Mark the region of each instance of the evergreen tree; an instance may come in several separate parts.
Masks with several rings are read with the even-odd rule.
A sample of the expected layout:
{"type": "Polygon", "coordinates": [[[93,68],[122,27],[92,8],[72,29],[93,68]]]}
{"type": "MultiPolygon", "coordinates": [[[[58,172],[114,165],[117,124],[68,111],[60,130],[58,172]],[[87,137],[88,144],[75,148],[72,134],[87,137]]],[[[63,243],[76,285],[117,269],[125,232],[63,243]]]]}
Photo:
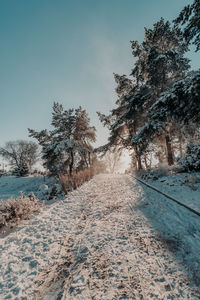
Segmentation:
{"type": "Polygon", "coordinates": [[[149,119],[133,138],[132,141],[133,144],[140,145],[140,150],[144,151],[148,144],[153,138],[158,137],[162,134],[162,132],[167,130],[170,125],[169,120],[184,125],[184,127],[189,133],[191,136],[191,128],[193,131],[191,124],[196,124],[196,131],[200,125],[200,83],[200,71],[192,73],[184,80],[175,83],[173,87],[162,93],[158,100],[155,102],[149,115],[149,119]]]}
{"type": "Polygon", "coordinates": [[[18,177],[24,177],[29,175],[29,168],[27,163],[25,162],[27,161],[22,160],[22,161],[19,166],[18,166],[14,169],[13,174],[14,175],[18,177]]]}
{"type": "Polygon", "coordinates": [[[187,45],[182,39],[182,34],[181,30],[175,27],[172,27],[169,21],[165,22],[163,18],[161,18],[160,21],[154,24],[152,29],[145,28],[145,37],[144,41],[140,44],[136,41],[131,42],[133,56],[137,58],[132,74],[137,80],[148,85],[153,93],[153,96],[159,96],[161,92],[163,92],[165,88],[171,86],[174,82],[184,78],[185,74],[189,67],[189,60],[184,57],[185,52],[188,51],[187,45]]]}
{"type": "Polygon", "coordinates": [[[126,109],[127,103],[123,102],[127,94],[132,90],[133,86],[133,84],[131,80],[124,75],[121,76],[117,74],[114,74],[114,78],[117,85],[116,89],[117,95],[118,96],[116,102],[117,108],[113,109],[107,116],[99,112],[97,112],[98,115],[100,120],[103,124],[105,126],[109,129],[110,133],[109,140],[107,144],[94,150],[97,151],[101,152],[112,151],[110,152],[120,151],[120,147],[129,147],[129,143],[127,139],[129,135],[129,130],[126,124],[127,123],[124,123],[122,119],[122,115],[126,112],[126,109]]]}
{"type": "MultiPolygon", "coordinates": [[[[161,20],[153,25],[153,29],[145,29],[145,41],[140,46],[137,41],[132,42],[133,55],[138,58],[136,65],[131,74],[134,75],[141,80],[141,82],[146,84],[151,95],[147,100],[145,104],[146,112],[152,111],[152,106],[163,91],[164,92],[167,88],[171,87],[174,82],[178,81],[186,76],[185,73],[189,67],[189,59],[184,58],[184,54],[188,49],[186,43],[183,42],[181,32],[178,28],[172,27],[168,21],[166,23],[162,17],[161,20]]],[[[168,164],[173,165],[173,154],[170,133],[172,128],[168,125],[168,130],[165,130],[165,138],[167,153],[168,164]]]]}
{"type": "Polygon", "coordinates": [[[71,175],[74,168],[81,168],[88,167],[90,163],[90,152],[92,151],[92,147],[91,142],[95,142],[95,127],[90,126],[90,120],[85,110],[80,107],[74,111],[74,109],[64,110],[63,106],[58,103],[54,103],[53,108],[52,117],[52,121],[51,125],[55,128],[51,131],[43,130],[39,132],[29,129],[30,136],[36,138],[42,147],[43,157],[45,166],[53,173],[68,173],[71,175]]]}
{"type": "MultiPolygon", "coordinates": [[[[106,116],[102,114],[98,113],[101,121],[109,128],[110,132],[109,143],[99,150],[106,150],[114,145],[117,146],[121,145],[133,148],[137,159],[137,163],[139,170],[142,166],[141,159],[141,155],[147,147],[143,147],[139,143],[135,143],[133,138],[141,127],[147,122],[150,117],[150,113],[152,110],[152,106],[160,96],[160,94],[171,87],[173,83],[185,77],[189,66],[189,60],[184,58],[184,54],[188,49],[186,44],[182,39],[181,32],[178,28],[172,27],[168,21],[166,23],[162,17],[160,21],[153,25],[153,29],[145,29],[145,37],[144,42],[140,44],[136,41],[131,42],[133,55],[136,59],[135,66],[131,73],[132,79],[128,79],[125,75],[121,76],[115,74],[115,79],[118,85],[116,91],[118,95],[118,99],[116,102],[117,108],[112,110],[110,115],[106,116]]],[[[167,131],[159,127],[160,133],[165,134],[165,139],[167,151],[168,163],[173,165],[173,156],[171,144],[170,133],[170,126],[167,131]]]]}
{"type": "Polygon", "coordinates": [[[184,26],[183,31],[183,35],[186,41],[189,43],[192,41],[196,47],[196,51],[200,51],[200,0],[193,0],[195,1],[191,4],[184,7],[184,8],[180,13],[178,17],[174,22],[175,22],[175,24],[184,26]]]}

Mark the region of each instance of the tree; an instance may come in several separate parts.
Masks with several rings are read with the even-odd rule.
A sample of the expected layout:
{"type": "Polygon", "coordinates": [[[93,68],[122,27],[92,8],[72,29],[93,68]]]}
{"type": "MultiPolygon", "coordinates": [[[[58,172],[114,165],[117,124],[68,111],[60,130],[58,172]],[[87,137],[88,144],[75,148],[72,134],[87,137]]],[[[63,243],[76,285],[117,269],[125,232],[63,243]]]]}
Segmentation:
{"type": "Polygon", "coordinates": [[[109,173],[115,173],[121,166],[121,160],[122,152],[117,150],[116,148],[114,151],[110,150],[106,153],[105,158],[106,168],[109,173]]]}
{"type": "Polygon", "coordinates": [[[186,152],[184,157],[180,158],[178,162],[179,162],[179,169],[182,171],[199,171],[200,169],[200,143],[196,144],[188,144],[187,147],[186,152]]]}
{"type": "Polygon", "coordinates": [[[13,171],[13,174],[18,177],[24,177],[29,175],[29,170],[30,172],[28,165],[25,161],[22,161],[19,167],[18,165],[13,171]]]}
{"type": "MultiPolygon", "coordinates": [[[[165,22],[162,17],[161,20],[153,25],[153,29],[145,29],[145,40],[140,46],[136,40],[132,42],[133,55],[138,58],[135,64],[135,67],[132,71],[132,75],[136,77],[142,84],[147,86],[148,92],[146,100],[143,107],[146,108],[146,112],[152,111],[152,106],[163,91],[171,87],[173,83],[178,81],[186,76],[186,72],[189,68],[189,59],[184,58],[184,54],[188,49],[187,45],[182,38],[181,30],[175,27],[171,27],[170,22],[165,22]]],[[[170,135],[171,130],[170,125],[165,132],[165,139],[167,152],[168,164],[172,166],[173,162],[172,142],[170,135]]],[[[135,105],[133,97],[133,106],[135,105]]]]}
{"type": "Polygon", "coordinates": [[[18,176],[24,176],[23,174],[28,175],[29,171],[30,172],[31,168],[37,160],[38,158],[38,147],[36,143],[29,141],[20,140],[16,141],[11,141],[7,142],[4,148],[0,148],[0,155],[6,159],[8,160],[11,165],[15,170],[19,170],[26,169],[24,173],[20,171],[19,174],[22,174],[20,175],[18,176]]]}
{"type": "Polygon", "coordinates": [[[185,6],[183,9],[180,13],[178,17],[174,22],[175,24],[184,26],[183,31],[183,35],[188,44],[192,41],[196,47],[196,51],[200,51],[200,0],[195,0],[192,4],[185,6]]]}
{"type": "MultiPolygon", "coordinates": [[[[128,78],[124,75],[115,75],[115,80],[118,85],[116,89],[118,96],[116,103],[117,108],[113,109],[108,116],[98,113],[100,119],[103,123],[110,131],[109,143],[98,150],[104,151],[114,145],[117,147],[120,145],[134,150],[136,157],[138,170],[142,168],[141,156],[146,148],[140,147],[140,143],[132,143],[133,138],[148,120],[153,105],[163,92],[171,87],[173,83],[185,78],[189,65],[189,60],[184,57],[184,53],[188,50],[187,45],[183,40],[180,29],[171,26],[169,22],[165,22],[162,17],[160,21],[154,24],[152,29],[145,28],[145,40],[140,45],[137,40],[131,42],[133,56],[137,59],[131,74],[133,79],[128,78]]],[[[173,157],[170,134],[171,130],[169,126],[168,130],[163,131],[160,127],[160,134],[165,134],[165,140],[167,151],[167,156],[169,165],[173,164],[173,157]]]]}
{"type": "Polygon", "coordinates": [[[161,95],[154,104],[149,115],[149,120],[144,125],[132,139],[132,144],[140,145],[140,150],[144,151],[150,141],[156,137],[159,137],[162,132],[168,130],[169,125],[169,120],[173,121],[177,123],[185,125],[189,132],[192,128],[192,124],[196,124],[196,129],[198,129],[200,125],[200,83],[200,71],[192,72],[185,80],[181,80],[173,85],[174,86],[163,93],[161,95]]]}
{"type": "Polygon", "coordinates": [[[120,151],[120,147],[123,148],[127,148],[131,146],[127,138],[129,137],[130,133],[130,126],[127,126],[127,120],[125,117],[127,109],[126,95],[128,95],[133,89],[133,83],[126,75],[122,75],[114,74],[114,78],[117,85],[116,89],[117,94],[117,98],[116,102],[117,108],[114,108],[107,116],[99,112],[97,112],[100,120],[103,124],[105,126],[109,129],[110,133],[109,140],[107,144],[94,150],[100,152],[105,152],[109,151],[113,152],[120,151]]]}
{"type": "Polygon", "coordinates": [[[54,129],[48,132],[46,129],[39,132],[28,128],[30,137],[32,137],[37,139],[39,143],[42,147],[43,158],[45,162],[45,166],[53,173],[68,173],[72,175],[73,169],[78,169],[88,167],[90,164],[90,154],[92,150],[91,142],[95,142],[95,127],[90,126],[90,120],[85,110],[80,107],[74,110],[75,109],[64,110],[63,106],[58,103],[54,103],[53,107],[52,118],[52,125],[54,129]]]}
{"type": "Polygon", "coordinates": [[[98,154],[93,153],[91,156],[91,167],[93,171],[94,174],[105,173],[106,173],[106,165],[105,161],[102,161],[104,160],[98,158],[97,155],[98,154]]]}
{"type": "Polygon", "coordinates": [[[184,53],[188,50],[187,44],[182,40],[182,34],[181,30],[175,27],[172,27],[169,21],[165,22],[162,17],[158,22],[154,24],[152,29],[145,28],[145,37],[144,41],[140,44],[136,41],[131,41],[132,52],[133,56],[137,58],[134,69],[132,71],[132,75],[136,78],[137,82],[140,82],[148,85],[153,93],[154,98],[164,91],[164,89],[185,76],[185,72],[189,67],[189,60],[183,57],[184,53]]]}

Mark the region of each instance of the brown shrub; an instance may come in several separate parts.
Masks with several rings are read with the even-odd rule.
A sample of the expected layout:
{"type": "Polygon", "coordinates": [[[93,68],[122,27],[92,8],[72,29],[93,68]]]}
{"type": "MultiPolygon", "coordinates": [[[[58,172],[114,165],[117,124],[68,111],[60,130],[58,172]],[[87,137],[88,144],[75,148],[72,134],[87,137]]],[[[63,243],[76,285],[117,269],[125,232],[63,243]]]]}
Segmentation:
{"type": "Polygon", "coordinates": [[[90,180],[93,176],[93,170],[88,168],[88,169],[83,170],[78,172],[73,172],[72,176],[70,176],[67,174],[59,174],[59,180],[62,187],[63,192],[66,194],[70,191],[77,188],[83,184],[85,182],[90,180]]]}
{"type": "Polygon", "coordinates": [[[4,201],[0,200],[0,229],[4,227],[5,226],[9,226],[13,227],[13,226],[17,225],[18,222],[23,219],[27,219],[28,217],[31,213],[39,211],[39,201],[32,193],[28,196],[21,196],[15,199],[13,198],[8,199],[10,200],[4,201]]]}

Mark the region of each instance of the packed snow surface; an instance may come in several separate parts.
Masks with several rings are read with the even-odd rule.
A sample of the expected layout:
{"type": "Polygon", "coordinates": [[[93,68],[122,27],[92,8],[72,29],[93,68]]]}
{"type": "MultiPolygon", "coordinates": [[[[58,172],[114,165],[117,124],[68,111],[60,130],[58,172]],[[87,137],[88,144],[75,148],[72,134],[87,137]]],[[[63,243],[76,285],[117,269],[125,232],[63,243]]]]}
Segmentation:
{"type": "Polygon", "coordinates": [[[200,218],[139,183],[129,175],[101,175],[95,177],[90,181],[68,195],[64,201],[59,201],[45,207],[42,213],[23,223],[14,231],[7,235],[1,237],[0,280],[0,299],[64,299],[68,300],[87,299],[146,299],[200,299],[200,218]]]}

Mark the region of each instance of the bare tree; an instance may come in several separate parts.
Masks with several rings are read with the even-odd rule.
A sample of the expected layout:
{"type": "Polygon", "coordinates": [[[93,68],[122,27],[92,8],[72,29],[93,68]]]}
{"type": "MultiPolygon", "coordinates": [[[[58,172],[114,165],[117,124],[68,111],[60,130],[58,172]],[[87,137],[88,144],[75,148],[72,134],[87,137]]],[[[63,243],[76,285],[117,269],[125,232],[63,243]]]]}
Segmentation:
{"type": "Polygon", "coordinates": [[[38,157],[38,146],[35,142],[20,140],[16,140],[18,141],[10,141],[6,143],[4,148],[0,148],[0,155],[7,160],[8,160],[11,166],[16,169],[23,169],[26,164],[26,168],[30,171],[35,162],[37,161],[38,157]]]}
{"type": "Polygon", "coordinates": [[[120,169],[121,165],[121,160],[122,152],[117,150],[116,148],[114,151],[108,151],[105,155],[105,160],[107,168],[107,171],[110,173],[114,173],[118,171],[120,169]]]}

